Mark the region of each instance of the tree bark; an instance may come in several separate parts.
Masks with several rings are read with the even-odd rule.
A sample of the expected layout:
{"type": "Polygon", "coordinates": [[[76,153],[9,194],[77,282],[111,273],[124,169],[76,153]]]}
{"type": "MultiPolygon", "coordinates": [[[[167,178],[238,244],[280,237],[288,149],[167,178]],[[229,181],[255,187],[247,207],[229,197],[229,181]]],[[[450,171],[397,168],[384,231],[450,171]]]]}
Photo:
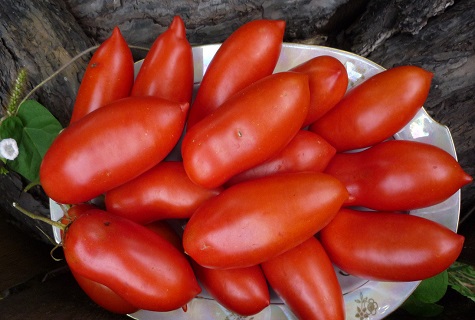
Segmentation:
{"type": "MultiPolygon", "coordinates": [[[[94,40],[88,38],[62,0],[39,1],[33,0],[3,0],[0,10],[0,60],[2,64],[0,71],[0,102],[3,107],[8,103],[10,89],[16,78],[19,68],[25,68],[28,75],[27,92],[69,61],[72,57],[94,44],[94,40]]],[[[47,241],[43,234],[38,230],[37,225],[50,235],[50,228],[23,216],[12,207],[12,202],[16,201],[30,210],[34,210],[43,215],[49,216],[48,203],[40,193],[33,190],[29,193],[21,192],[27,182],[22,180],[18,175],[10,174],[6,176],[0,176],[0,209],[11,214],[14,222],[31,234],[36,235],[47,241]]],[[[47,83],[32,97],[47,107],[60,121],[65,126],[69,121],[74,100],[82,73],[89,58],[85,57],[66,69],[59,75],[47,83]]]]}
{"type": "Polygon", "coordinates": [[[65,0],[81,25],[92,38],[102,41],[109,35],[114,26],[119,26],[124,36],[131,44],[143,46],[150,46],[154,39],[168,27],[173,15],[180,15],[184,20],[187,30],[187,36],[191,44],[198,45],[223,42],[237,27],[249,21],[262,18],[271,19],[284,19],[287,23],[285,37],[286,41],[303,40],[314,37],[318,30],[323,28],[327,25],[338,8],[352,2],[352,8],[357,4],[361,5],[368,0],[331,0],[326,1],[292,0],[267,1],[259,0],[222,0],[198,1],[188,0],[162,1],[159,6],[155,0],[141,0],[139,5],[134,1],[74,0],[65,0]]]}

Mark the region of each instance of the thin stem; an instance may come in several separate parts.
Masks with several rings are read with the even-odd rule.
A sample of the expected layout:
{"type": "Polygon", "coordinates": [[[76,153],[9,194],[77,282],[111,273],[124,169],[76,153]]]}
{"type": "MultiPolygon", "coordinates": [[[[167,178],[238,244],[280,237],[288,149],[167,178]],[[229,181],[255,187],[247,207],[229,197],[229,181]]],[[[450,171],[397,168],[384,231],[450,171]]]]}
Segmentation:
{"type": "Polygon", "coordinates": [[[151,49],[149,48],[140,46],[130,45],[129,44],[129,48],[134,49],[145,51],[149,51],[151,49]]]}
{"type": "Polygon", "coordinates": [[[15,202],[11,205],[13,205],[13,207],[20,211],[20,212],[33,219],[41,221],[58,228],[64,231],[66,227],[65,225],[59,222],[51,220],[51,219],[33,213],[28,211],[20,206],[19,205],[19,204],[15,202]]]}
{"type": "Polygon", "coordinates": [[[74,57],[72,59],[62,66],[52,74],[45,79],[33,88],[25,97],[20,103],[19,105],[20,105],[25,102],[28,98],[42,86],[49,81],[59,74],[62,71],[74,62],[80,58],[84,55],[95,50],[100,46],[98,45],[91,47],[83,51],[74,57]]]}
{"type": "MultiPolygon", "coordinates": [[[[80,53],[72,58],[72,59],[62,66],[52,74],[45,79],[33,88],[24,98],[19,104],[20,105],[23,103],[35,93],[38,89],[56,76],[66,68],[69,66],[84,55],[99,48],[100,45],[96,45],[85,50],[80,53]]],[[[149,51],[150,49],[146,47],[139,46],[129,45],[129,48],[134,49],[142,50],[145,51],[149,51]]]]}

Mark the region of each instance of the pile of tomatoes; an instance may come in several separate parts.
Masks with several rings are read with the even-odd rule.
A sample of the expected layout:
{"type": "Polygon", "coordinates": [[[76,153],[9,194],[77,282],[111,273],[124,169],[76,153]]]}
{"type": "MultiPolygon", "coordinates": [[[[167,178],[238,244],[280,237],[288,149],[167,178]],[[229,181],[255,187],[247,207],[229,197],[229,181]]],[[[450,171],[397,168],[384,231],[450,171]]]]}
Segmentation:
{"type": "Polygon", "coordinates": [[[407,214],[409,210],[430,206],[443,201],[472,180],[451,155],[434,146],[417,142],[392,140],[392,136],[414,117],[429,94],[432,74],[416,66],[401,66],[383,71],[348,91],[348,75],[341,62],[330,56],[318,56],[288,71],[273,73],[282,48],[285,21],[255,20],[240,27],[221,45],[207,69],[193,99],[193,56],[182,19],[176,16],[166,31],[155,40],[134,81],[134,62],[129,47],[117,28],[93,55],[80,86],[70,125],[61,132],[45,155],[40,170],[41,185],[52,200],[71,206],[64,218],[63,248],[68,265],[81,286],[94,301],[113,312],[130,313],[138,310],[167,311],[183,308],[205,288],[211,296],[229,310],[241,315],[254,315],[270,304],[269,287],[273,289],[299,319],[344,319],[344,300],[333,265],[355,276],[382,281],[406,281],[421,280],[440,273],[456,260],[462,248],[463,237],[435,222],[407,214]],[[166,157],[176,148],[180,148],[181,159],[172,161],[166,157]],[[104,206],[100,208],[89,202],[103,196],[104,206]],[[171,221],[178,222],[183,228],[172,228],[171,221]]]}

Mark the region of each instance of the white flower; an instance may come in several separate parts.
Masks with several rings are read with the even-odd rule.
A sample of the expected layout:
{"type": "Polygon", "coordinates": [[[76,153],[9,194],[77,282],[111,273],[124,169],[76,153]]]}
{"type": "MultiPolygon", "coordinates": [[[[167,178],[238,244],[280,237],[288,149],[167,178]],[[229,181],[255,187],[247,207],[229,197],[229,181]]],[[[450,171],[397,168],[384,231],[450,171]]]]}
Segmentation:
{"type": "Polygon", "coordinates": [[[16,140],[15,140],[11,138],[7,138],[0,141],[0,156],[8,160],[13,160],[18,156],[19,152],[18,146],[16,140]]]}

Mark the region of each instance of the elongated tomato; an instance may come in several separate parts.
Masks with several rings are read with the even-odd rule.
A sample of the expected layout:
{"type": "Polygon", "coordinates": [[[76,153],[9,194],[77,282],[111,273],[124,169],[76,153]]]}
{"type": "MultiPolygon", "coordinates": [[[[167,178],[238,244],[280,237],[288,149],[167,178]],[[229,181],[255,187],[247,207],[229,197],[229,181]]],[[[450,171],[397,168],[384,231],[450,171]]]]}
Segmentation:
{"type": "Polygon", "coordinates": [[[320,118],[340,101],[346,93],[348,85],[348,75],[344,65],[338,59],[331,56],[323,55],[311,59],[291,69],[290,71],[301,72],[309,75],[310,95],[310,105],[308,115],[302,126],[307,126],[320,118]]]}
{"type": "Polygon", "coordinates": [[[268,20],[262,19],[248,22],[233,32],[221,45],[206,70],[194,101],[191,107],[186,127],[190,128],[217,108],[232,95],[254,82],[273,73],[280,54],[285,27],[285,21],[279,20],[268,20]]]}
{"type": "MultiPolygon", "coordinates": [[[[70,271],[79,285],[89,298],[98,305],[107,310],[114,313],[123,314],[132,313],[138,311],[138,308],[134,306],[106,286],[100,283],[91,280],[72,271],[70,271]]],[[[82,203],[77,205],[72,206],[63,217],[60,222],[66,225],[71,223],[79,216],[90,210],[95,210],[99,208],[94,205],[86,203],[82,203]]],[[[65,233],[61,229],[61,237],[65,233]]]]}
{"type": "Polygon", "coordinates": [[[62,131],[55,140],[47,151],[40,167],[40,179],[42,186],[49,197],[60,203],[73,204],[87,201],[132,179],[143,173],[157,164],[167,155],[180,138],[184,125],[188,104],[181,104],[154,97],[130,97],[119,100],[92,112],[62,131]]]}
{"type": "Polygon", "coordinates": [[[435,146],[419,142],[399,140],[390,140],[356,153],[341,153],[334,156],[324,171],[335,177],[344,183],[351,196],[345,205],[361,206],[376,210],[390,211],[410,210],[434,205],[443,201],[453,194],[464,185],[472,181],[472,177],[465,173],[459,164],[450,154],[435,146]]]}
{"type": "Polygon", "coordinates": [[[76,218],[70,225],[65,233],[63,248],[68,265],[73,272],[101,284],[105,285],[131,304],[141,309],[156,311],[168,311],[180,308],[184,306],[201,291],[190,265],[183,253],[177,250],[170,242],[143,226],[126,219],[113,215],[101,210],[91,210],[76,218]]]}
{"type": "Polygon", "coordinates": [[[300,130],[288,144],[277,155],[250,169],[236,175],[226,182],[228,186],[236,183],[269,175],[278,173],[307,171],[311,171],[320,172],[324,170],[336,152],[335,148],[328,143],[320,136],[312,132],[305,130],[300,130]]]}
{"type": "Polygon", "coordinates": [[[331,261],[321,244],[316,238],[312,236],[308,240],[276,257],[262,263],[262,268],[267,279],[274,290],[299,319],[306,319],[324,320],[328,319],[341,320],[345,319],[345,315],[344,302],[341,288],[331,261]]]}
{"type": "Polygon", "coordinates": [[[454,232],[440,224],[424,218],[401,213],[388,212],[360,211],[348,209],[342,209],[336,216],[319,234],[322,243],[332,262],[346,272],[358,277],[380,281],[411,281],[422,280],[434,276],[448,268],[458,257],[463,247],[464,237],[454,232]]]}
{"type": "Polygon", "coordinates": [[[182,154],[185,170],[192,181],[207,188],[213,188],[221,185],[233,176],[258,164],[272,157],[285,147],[300,129],[308,111],[309,101],[308,75],[286,72],[271,75],[254,83],[230,98],[217,110],[194,126],[185,134],[182,145],[182,154]]]}
{"type": "Polygon", "coordinates": [[[212,269],[201,266],[192,260],[192,266],[198,279],[204,288],[216,301],[229,310],[240,315],[247,316],[254,315],[261,311],[270,304],[270,295],[266,279],[259,265],[242,268],[224,269],[212,269]]]}
{"type": "Polygon", "coordinates": [[[256,265],[288,250],[303,242],[316,233],[332,219],[349,195],[340,181],[326,174],[313,172],[300,172],[298,173],[284,173],[248,181],[237,184],[225,190],[217,196],[209,200],[197,209],[185,227],[183,241],[185,252],[201,265],[206,267],[226,269],[256,265]]]}
{"type": "Polygon", "coordinates": [[[80,84],[73,109],[70,123],[73,123],[92,111],[119,99],[128,97],[132,88],[134,80],[134,63],[131,51],[121,33],[118,27],[115,27],[111,36],[100,45],[93,55],[88,65],[80,84]]]}
{"type": "Polygon", "coordinates": [[[384,71],[373,76],[348,92],[341,101],[323,116],[312,124],[310,129],[323,137],[336,148],[338,152],[367,147],[383,141],[392,136],[405,126],[415,115],[422,106],[429,93],[432,77],[432,73],[415,66],[398,66],[384,71]]]}
{"type": "Polygon", "coordinates": [[[179,16],[175,16],[168,29],[163,33],[157,37],[142,63],[131,92],[131,96],[154,96],[182,103],[186,102],[191,103],[193,87],[193,76],[194,78],[192,48],[186,37],[186,32],[184,22],[179,16]]]}
{"type": "Polygon", "coordinates": [[[192,182],[188,177],[181,161],[162,161],[157,165],[136,178],[122,185],[107,192],[105,196],[105,204],[108,212],[122,216],[139,223],[143,224],[158,220],[173,218],[189,218],[198,207],[205,201],[210,198],[215,196],[221,192],[222,188],[206,189],[192,182]]]}

